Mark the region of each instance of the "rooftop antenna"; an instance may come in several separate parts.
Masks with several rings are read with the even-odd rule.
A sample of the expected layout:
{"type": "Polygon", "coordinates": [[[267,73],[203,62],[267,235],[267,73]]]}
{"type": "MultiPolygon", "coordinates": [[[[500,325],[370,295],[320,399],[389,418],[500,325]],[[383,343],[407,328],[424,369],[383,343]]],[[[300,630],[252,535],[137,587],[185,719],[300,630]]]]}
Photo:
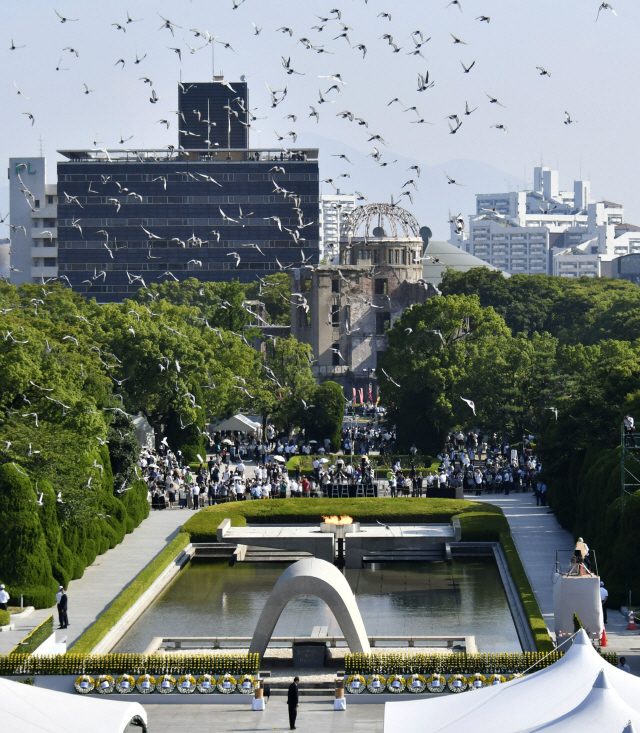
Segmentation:
{"type": "Polygon", "coordinates": [[[40,157],[43,157],[43,153],[42,138],[40,134],[39,139],[39,153],[40,157]]]}
{"type": "Polygon", "coordinates": [[[212,81],[215,81],[215,65],[214,60],[215,62],[214,45],[214,40],[211,41],[212,59],[212,81]]]}

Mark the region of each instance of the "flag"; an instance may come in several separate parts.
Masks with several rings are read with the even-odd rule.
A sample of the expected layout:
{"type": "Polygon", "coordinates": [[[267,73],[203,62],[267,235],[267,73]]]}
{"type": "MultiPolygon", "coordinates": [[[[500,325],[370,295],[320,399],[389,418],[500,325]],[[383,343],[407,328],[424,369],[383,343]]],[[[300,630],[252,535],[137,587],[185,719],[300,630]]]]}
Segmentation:
{"type": "Polygon", "coordinates": [[[363,404],[364,404],[364,392],[363,388],[360,388],[359,393],[360,399],[360,403],[363,404]]]}
{"type": "Polygon", "coordinates": [[[368,398],[369,402],[371,402],[373,401],[372,396],[372,387],[371,383],[369,383],[368,388],[368,398]]]}
{"type": "Polygon", "coordinates": [[[354,386],[353,391],[353,402],[355,403],[357,398],[356,389],[354,386]]]}

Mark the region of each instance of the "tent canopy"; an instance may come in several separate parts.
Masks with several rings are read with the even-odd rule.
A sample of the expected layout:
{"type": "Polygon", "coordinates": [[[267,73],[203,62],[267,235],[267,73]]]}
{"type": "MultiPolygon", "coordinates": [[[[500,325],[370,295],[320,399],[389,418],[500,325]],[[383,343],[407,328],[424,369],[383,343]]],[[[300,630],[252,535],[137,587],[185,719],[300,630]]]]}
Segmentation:
{"type": "MultiPolygon", "coordinates": [[[[562,717],[572,713],[578,713],[592,691],[603,667],[612,692],[635,712],[635,716],[625,718],[624,725],[631,719],[636,727],[640,708],[640,680],[633,676],[608,664],[593,647],[586,633],[581,629],[576,636],[570,649],[561,659],[545,669],[504,684],[467,692],[459,695],[445,695],[439,698],[419,701],[385,703],[385,733],[401,733],[418,728],[426,733],[459,733],[462,729],[476,733],[522,733],[530,731],[561,730],[547,727],[562,717]]],[[[624,724],[618,728],[601,725],[589,727],[586,720],[582,715],[578,733],[589,733],[593,730],[623,731],[624,724]]],[[[610,705],[615,698],[607,692],[606,704],[610,705]]],[[[603,696],[596,687],[595,695],[603,696]]],[[[567,726],[566,731],[575,730],[567,726]]]]}
{"type": "Polygon", "coordinates": [[[249,433],[261,433],[261,425],[251,420],[247,417],[241,414],[237,414],[232,417],[217,424],[209,426],[211,431],[237,431],[249,433]]]}
{"type": "Polygon", "coordinates": [[[31,733],[114,733],[123,733],[132,721],[137,719],[147,727],[147,715],[140,703],[99,699],[99,696],[92,697],[55,691],[0,678],[0,718],[5,731],[27,731],[31,733]]]}

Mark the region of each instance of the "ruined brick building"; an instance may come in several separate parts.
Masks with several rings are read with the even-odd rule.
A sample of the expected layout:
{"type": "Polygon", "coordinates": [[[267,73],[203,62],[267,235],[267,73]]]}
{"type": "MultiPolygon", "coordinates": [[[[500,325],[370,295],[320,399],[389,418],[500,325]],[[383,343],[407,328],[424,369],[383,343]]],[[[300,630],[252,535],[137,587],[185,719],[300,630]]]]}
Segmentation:
{"type": "Polygon", "coordinates": [[[333,380],[342,385],[347,399],[352,399],[354,389],[363,390],[365,401],[372,395],[374,402],[377,396],[376,371],[379,356],[387,347],[386,333],[407,308],[437,294],[435,287],[424,281],[421,257],[431,232],[426,228],[420,229],[414,217],[404,209],[386,204],[373,204],[359,207],[350,214],[340,245],[339,264],[296,269],[291,272],[292,304],[291,332],[299,340],[311,345],[315,359],[313,373],[319,381],[333,380]]]}

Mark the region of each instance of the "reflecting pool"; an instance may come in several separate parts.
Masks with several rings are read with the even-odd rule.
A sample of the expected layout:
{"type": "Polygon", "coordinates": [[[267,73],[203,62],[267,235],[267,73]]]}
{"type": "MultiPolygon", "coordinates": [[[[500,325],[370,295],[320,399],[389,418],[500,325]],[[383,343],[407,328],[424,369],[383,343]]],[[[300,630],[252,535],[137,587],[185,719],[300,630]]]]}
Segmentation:
{"type": "MultiPolygon", "coordinates": [[[[346,577],[354,592],[368,635],[475,635],[479,652],[515,652],[521,649],[497,567],[493,558],[455,558],[451,563],[439,562],[412,563],[398,562],[371,564],[360,570],[346,570],[346,577]]],[[[251,636],[268,595],[288,563],[240,563],[230,568],[226,560],[195,560],[189,565],[136,623],[115,649],[120,652],[141,652],[158,636],[251,636]]],[[[287,605],[274,631],[274,636],[309,636],[314,626],[328,626],[328,635],[341,635],[339,627],[325,603],[314,596],[299,596],[287,605]]]]}

